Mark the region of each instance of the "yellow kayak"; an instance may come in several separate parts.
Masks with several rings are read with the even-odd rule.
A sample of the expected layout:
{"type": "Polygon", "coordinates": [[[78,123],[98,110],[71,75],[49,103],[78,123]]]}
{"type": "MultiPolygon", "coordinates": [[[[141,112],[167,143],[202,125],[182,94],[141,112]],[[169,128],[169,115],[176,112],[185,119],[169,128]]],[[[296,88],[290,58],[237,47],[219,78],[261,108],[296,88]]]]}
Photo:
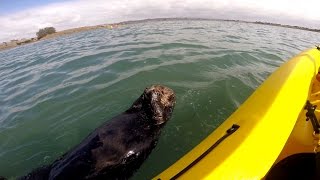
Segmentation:
{"type": "MultiPolygon", "coordinates": [[[[285,63],[267,78],[263,84],[226,120],[213,132],[193,149],[172,165],[154,178],[155,180],[184,179],[263,179],[272,167],[283,159],[295,154],[305,152],[312,153],[316,147],[314,140],[318,140],[314,133],[314,129],[312,124],[312,120],[306,121],[306,113],[312,110],[306,108],[306,104],[309,99],[310,108],[317,104],[320,108],[320,83],[316,78],[320,64],[320,50],[315,48],[303,52],[285,63]]],[[[315,115],[319,118],[320,110],[313,109],[315,115]]]]}

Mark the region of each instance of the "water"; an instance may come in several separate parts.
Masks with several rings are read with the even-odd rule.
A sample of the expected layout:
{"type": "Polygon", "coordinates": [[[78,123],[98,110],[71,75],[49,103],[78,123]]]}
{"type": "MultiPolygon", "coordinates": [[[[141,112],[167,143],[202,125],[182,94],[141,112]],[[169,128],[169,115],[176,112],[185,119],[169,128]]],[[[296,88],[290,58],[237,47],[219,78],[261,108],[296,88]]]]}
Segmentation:
{"type": "Polygon", "coordinates": [[[320,42],[320,33],[270,26],[233,22],[205,21],[160,21],[128,25],[112,30],[102,29],[70,35],[26,45],[0,52],[0,176],[13,177],[25,174],[34,168],[51,162],[75,145],[106,120],[126,110],[148,85],[161,84],[171,87],[177,93],[177,102],[173,116],[164,129],[158,145],[132,179],[149,179],[162,171],[191,149],[216,128],[281,64],[299,52],[320,42]]]}

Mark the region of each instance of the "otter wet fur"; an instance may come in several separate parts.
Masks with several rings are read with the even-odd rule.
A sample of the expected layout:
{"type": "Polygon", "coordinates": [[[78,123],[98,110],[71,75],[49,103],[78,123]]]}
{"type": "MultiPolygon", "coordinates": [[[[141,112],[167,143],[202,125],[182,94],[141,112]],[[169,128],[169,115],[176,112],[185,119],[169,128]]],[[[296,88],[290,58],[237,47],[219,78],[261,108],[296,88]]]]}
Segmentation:
{"type": "Polygon", "coordinates": [[[78,145],[49,165],[38,168],[26,175],[17,179],[24,180],[31,180],[35,179],[39,180],[46,179],[52,180],[63,179],[73,180],[88,179],[128,179],[141,165],[151,152],[156,145],[161,131],[165,124],[171,117],[175,103],[175,95],[172,89],[159,85],[155,85],[145,89],[143,93],[133,104],[128,110],[106,122],[96,129],[90,134],[78,145]]]}

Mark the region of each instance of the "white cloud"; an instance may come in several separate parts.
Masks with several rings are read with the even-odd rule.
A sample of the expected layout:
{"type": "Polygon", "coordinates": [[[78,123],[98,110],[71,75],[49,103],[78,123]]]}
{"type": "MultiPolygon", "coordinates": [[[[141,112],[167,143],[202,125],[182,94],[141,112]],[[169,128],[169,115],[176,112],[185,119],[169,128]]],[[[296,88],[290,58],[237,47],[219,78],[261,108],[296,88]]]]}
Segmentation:
{"type": "Polygon", "coordinates": [[[19,39],[23,37],[33,37],[39,28],[49,26],[53,26],[58,30],[62,30],[75,27],[100,24],[110,23],[128,20],[139,19],[163,17],[193,17],[234,19],[271,21],[273,22],[307,26],[314,28],[320,28],[320,14],[318,10],[320,6],[320,1],[316,0],[309,0],[308,2],[297,0],[203,0],[165,0],[161,1],[141,0],[111,0],[107,1],[101,0],[80,1],[73,1],[57,3],[33,8],[7,15],[0,16],[1,31],[0,32],[0,42],[12,39],[19,39]]]}

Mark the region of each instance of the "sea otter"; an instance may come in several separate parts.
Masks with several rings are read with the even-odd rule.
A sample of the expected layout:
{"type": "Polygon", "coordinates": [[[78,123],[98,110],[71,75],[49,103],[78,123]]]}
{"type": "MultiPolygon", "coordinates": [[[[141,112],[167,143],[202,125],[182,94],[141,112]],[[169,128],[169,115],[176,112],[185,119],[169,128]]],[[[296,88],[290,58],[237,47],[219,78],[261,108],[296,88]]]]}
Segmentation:
{"type": "Polygon", "coordinates": [[[26,175],[19,178],[24,180],[43,179],[55,180],[60,179],[76,180],[85,179],[127,179],[136,171],[151,152],[156,145],[162,129],[171,116],[175,103],[175,95],[172,89],[159,85],[154,85],[145,89],[143,93],[133,104],[129,109],[117,116],[106,122],[96,129],[90,134],[78,145],[51,164],[37,169],[26,175]]]}

